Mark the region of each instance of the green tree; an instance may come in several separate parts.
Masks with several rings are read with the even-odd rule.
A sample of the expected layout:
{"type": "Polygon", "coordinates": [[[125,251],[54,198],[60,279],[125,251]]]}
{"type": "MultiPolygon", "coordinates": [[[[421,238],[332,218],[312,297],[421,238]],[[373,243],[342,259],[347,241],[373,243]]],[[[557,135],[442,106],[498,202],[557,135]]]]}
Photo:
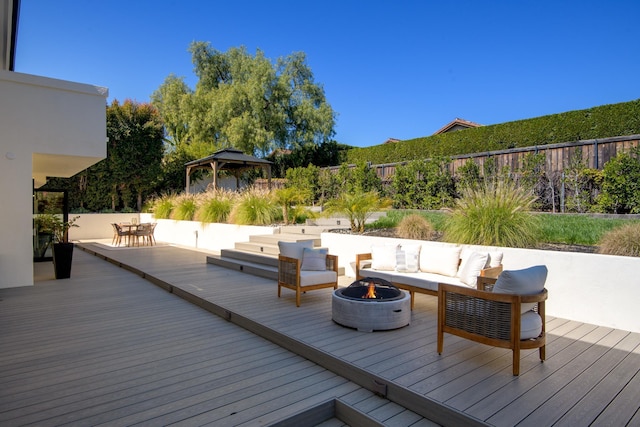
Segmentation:
{"type": "Polygon", "coordinates": [[[619,213],[640,213],[640,147],[636,147],[627,153],[621,153],[606,163],[602,172],[602,191],[598,198],[598,202],[602,209],[608,212],[619,213]]]}
{"type": "Polygon", "coordinates": [[[456,173],[458,186],[460,189],[464,188],[477,186],[481,183],[481,179],[480,168],[476,162],[472,159],[468,159],[465,163],[457,169],[456,173]]]}
{"type": "Polygon", "coordinates": [[[265,155],[277,148],[291,149],[308,145],[316,145],[329,140],[334,134],[334,112],[326,101],[323,88],[314,82],[314,77],[303,53],[294,53],[272,64],[259,49],[254,56],[249,54],[244,47],[230,49],[224,53],[212,48],[208,42],[193,42],[190,47],[195,73],[198,78],[195,91],[190,91],[181,79],[171,75],[152,96],[153,102],[168,123],[167,133],[175,145],[188,144],[190,154],[206,155],[220,148],[235,147],[248,153],[265,155]]]}
{"type": "Polygon", "coordinates": [[[122,105],[115,99],[107,109],[107,135],[109,139],[107,146],[107,161],[109,172],[109,179],[111,186],[112,210],[117,208],[120,198],[125,208],[129,205],[135,197],[137,209],[141,211],[143,198],[150,194],[155,186],[161,171],[161,166],[164,150],[164,143],[163,124],[157,111],[151,104],[137,103],[127,99],[122,105]]]}
{"type": "Polygon", "coordinates": [[[444,206],[448,206],[453,203],[455,188],[454,180],[448,168],[449,160],[442,158],[438,158],[430,161],[416,160],[404,165],[397,167],[392,183],[394,194],[394,207],[405,209],[438,209],[444,206]]]}

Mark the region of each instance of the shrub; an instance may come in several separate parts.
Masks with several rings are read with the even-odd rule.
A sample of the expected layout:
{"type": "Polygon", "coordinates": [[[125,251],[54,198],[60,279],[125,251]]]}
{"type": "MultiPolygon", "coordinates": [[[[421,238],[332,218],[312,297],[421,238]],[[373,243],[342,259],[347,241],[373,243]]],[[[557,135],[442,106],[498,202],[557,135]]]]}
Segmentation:
{"type": "Polygon", "coordinates": [[[194,196],[185,194],[177,197],[175,201],[175,205],[171,213],[171,218],[175,220],[183,220],[190,221],[194,219],[195,214],[197,207],[196,199],[194,196]]]}
{"type": "Polygon", "coordinates": [[[457,200],[456,206],[447,220],[445,231],[445,240],[451,242],[492,246],[525,247],[535,246],[539,237],[539,225],[538,218],[529,211],[536,198],[532,193],[507,181],[499,181],[484,184],[476,188],[468,188],[463,190],[461,198],[457,200]]]}
{"type": "Polygon", "coordinates": [[[420,240],[431,240],[433,233],[433,227],[429,221],[421,215],[417,214],[411,214],[404,217],[399,223],[397,229],[397,234],[402,238],[420,240]]]}
{"type": "Polygon", "coordinates": [[[225,223],[227,222],[235,200],[234,193],[224,190],[214,190],[214,191],[206,193],[203,197],[196,212],[195,219],[207,223],[225,223]]]}
{"type": "Polygon", "coordinates": [[[610,231],[603,236],[600,242],[599,253],[603,254],[640,257],[640,223],[632,223],[620,227],[610,231]]]}
{"type": "Polygon", "coordinates": [[[233,208],[229,217],[231,222],[236,224],[251,225],[270,225],[278,222],[281,218],[281,213],[279,208],[274,202],[270,192],[253,188],[250,188],[242,193],[233,208]]]}

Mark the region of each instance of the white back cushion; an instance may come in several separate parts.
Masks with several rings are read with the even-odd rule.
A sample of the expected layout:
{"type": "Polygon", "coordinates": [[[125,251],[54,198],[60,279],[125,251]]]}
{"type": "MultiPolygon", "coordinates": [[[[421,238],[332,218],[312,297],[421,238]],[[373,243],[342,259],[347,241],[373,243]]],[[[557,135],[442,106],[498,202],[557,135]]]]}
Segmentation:
{"type": "Polygon", "coordinates": [[[372,245],[371,249],[372,261],[371,268],[375,270],[390,271],[395,270],[396,264],[396,248],[399,246],[396,244],[384,244],[380,245],[372,245]]]}
{"type": "Polygon", "coordinates": [[[477,278],[480,274],[481,270],[485,267],[489,256],[489,254],[485,252],[478,252],[473,251],[465,253],[461,260],[457,275],[462,282],[469,286],[475,287],[477,283],[477,278]]]}
{"type": "MultiPolygon", "coordinates": [[[[521,295],[534,295],[543,291],[548,271],[546,266],[541,265],[519,270],[506,270],[501,273],[496,282],[493,288],[493,293],[503,293],[521,295]]],[[[537,303],[528,303],[522,304],[521,311],[523,313],[533,309],[537,303]]]]}
{"type": "Polygon", "coordinates": [[[287,257],[294,258],[301,260],[303,259],[303,252],[304,248],[313,248],[314,242],[310,240],[309,241],[295,242],[291,242],[279,241],[278,243],[280,255],[287,257]]]}
{"type": "Polygon", "coordinates": [[[442,274],[446,276],[455,277],[458,271],[459,259],[461,248],[457,246],[428,246],[424,245],[421,250],[420,255],[420,271],[430,273],[442,274]]]}

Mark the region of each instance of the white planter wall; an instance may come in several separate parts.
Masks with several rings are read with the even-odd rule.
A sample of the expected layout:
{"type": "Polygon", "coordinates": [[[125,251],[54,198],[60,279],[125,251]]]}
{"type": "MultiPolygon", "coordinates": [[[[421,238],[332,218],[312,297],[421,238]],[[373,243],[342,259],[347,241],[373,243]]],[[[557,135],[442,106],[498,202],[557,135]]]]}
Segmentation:
{"type": "MultiPolygon", "coordinates": [[[[508,270],[519,269],[540,264],[546,265],[549,271],[546,286],[550,295],[546,305],[547,315],[635,332],[640,332],[640,317],[636,312],[640,294],[640,258],[567,252],[508,248],[496,248],[476,247],[482,249],[500,250],[504,252],[503,267],[508,270]]],[[[330,253],[338,255],[340,265],[345,267],[345,275],[354,276],[355,254],[370,252],[371,245],[377,243],[400,243],[407,240],[367,236],[357,236],[332,233],[322,233],[322,246],[327,247],[330,253]]],[[[425,245],[440,246],[449,244],[437,242],[413,241],[425,245]]]]}

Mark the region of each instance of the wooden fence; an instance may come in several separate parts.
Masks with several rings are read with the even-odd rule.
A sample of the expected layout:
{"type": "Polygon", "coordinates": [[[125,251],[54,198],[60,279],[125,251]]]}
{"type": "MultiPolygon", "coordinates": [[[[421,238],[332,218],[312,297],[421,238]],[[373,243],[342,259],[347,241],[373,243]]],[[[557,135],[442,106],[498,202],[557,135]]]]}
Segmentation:
{"type": "MultiPolygon", "coordinates": [[[[602,169],[604,164],[619,153],[626,152],[640,144],[640,135],[630,135],[610,138],[586,140],[546,145],[518,148],[461,155],[451,157],[450,170],[454,175],[459,167],[463,166],[469,159],[473,160],[483,172],[485,163],[491,159],[498,170],[508,166],[513,172],[522,169],[524,157],[529,153],[536,154],[541,153],[545,154],[546,174],[550,176],[562,172],[568,165],[573,156],[580,152],[584,166],[593,169],[602,169]]],[[[396,166],[407,164],[409,162],[398,162],[385,164],[371,165],[383,182],[389,182],[395,173],[396,166]]],[[[333,172],[338,172],[339,165],[328,168],[333,172]]],[[[348,167],[354,168],[355,164],[348,167]]]]}

